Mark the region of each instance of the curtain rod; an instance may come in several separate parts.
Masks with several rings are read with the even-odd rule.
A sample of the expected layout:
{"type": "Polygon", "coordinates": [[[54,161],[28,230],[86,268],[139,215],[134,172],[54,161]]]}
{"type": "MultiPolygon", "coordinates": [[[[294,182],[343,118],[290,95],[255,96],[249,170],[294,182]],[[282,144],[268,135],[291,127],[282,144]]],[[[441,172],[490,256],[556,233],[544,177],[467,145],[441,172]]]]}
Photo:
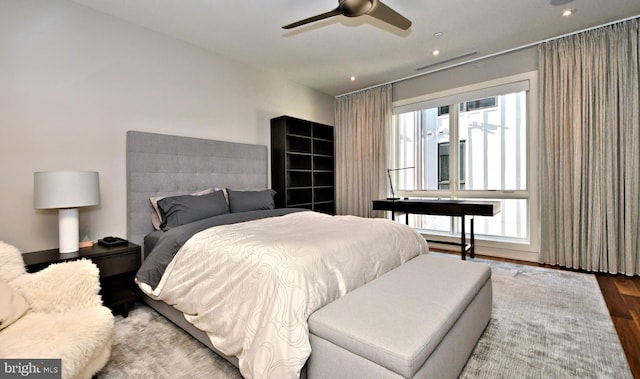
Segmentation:
{"type": "Polygon", "coordinates": [[[640,18],[640,14],[603,24],[587,28],[542,40],[491,54],[442,67],[421,73],[398,79],[374,85],[335,96],[335,98],[346,96],[351,94],[385,85],[392,84],[426,75],[452,68],[489,58],[509,53],[527,48],[533,46],[585,32],[619,23],[625,22],[633,19],[640,18]]]}

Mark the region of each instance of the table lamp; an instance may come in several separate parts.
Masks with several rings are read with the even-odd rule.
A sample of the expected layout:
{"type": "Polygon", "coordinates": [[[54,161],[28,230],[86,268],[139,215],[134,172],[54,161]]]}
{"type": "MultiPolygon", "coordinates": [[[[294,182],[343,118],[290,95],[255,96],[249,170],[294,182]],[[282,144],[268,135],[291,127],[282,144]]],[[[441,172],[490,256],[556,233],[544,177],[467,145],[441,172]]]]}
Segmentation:
{"type": "Polygon", "coordinates": [[[99,179],[98,172],[88,171],[48,171],[34,173],[34,201],[36,209],[59,209],[59,253],[70,253],[79,251],[79,228],[78,207],[92,206],[99,204],[99,179]]]}
{"type": "Polygon", "coordinates": [[[387,197],[387,200],[399,200],[400,198],[395,197],[394,186],[393,188],[392,178],[390,172],[410,169],[414,169],[416,167],[410,166],[412,167],[394,168],[388,168],[387,171],[388,176],[389,180],[392,197],[387,197]]]}

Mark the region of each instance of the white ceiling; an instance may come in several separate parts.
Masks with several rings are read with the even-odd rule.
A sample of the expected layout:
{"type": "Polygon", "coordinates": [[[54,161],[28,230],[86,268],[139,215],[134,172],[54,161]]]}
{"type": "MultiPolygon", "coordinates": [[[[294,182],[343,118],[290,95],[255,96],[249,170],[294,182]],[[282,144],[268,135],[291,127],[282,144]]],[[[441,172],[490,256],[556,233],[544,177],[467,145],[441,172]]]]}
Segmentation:
{"type": "Polygon", "coordinates": [[[417,75],[450,65],[513,49],[577,31],[640,15],[640,0],[575,0],[563,5],[550,5],[564,0],[443,0],[438,1],[388,0],[383,2],[411,20],[413,24],[409,30],[403,31],[383,23],[369,16],[354,18],[339,16],[290,30],[281,29],[283,25],[337,8],[337,0],[95,0],[72,0],[78,3],[242,62],[282,74],[292,80],[330,95],[337,95],[417,75]],[[436,65],[424,70],[416,69],[476,51],[472,56],[436,65]],[[576,12],[569,17],[561,17],[562,10],[574,8],[576,12]],[[432,55],[433,49],[441,50],[438,57],[432,55]],[[436,32],[444,33],[440,38],[433,37],[436,32]]]}

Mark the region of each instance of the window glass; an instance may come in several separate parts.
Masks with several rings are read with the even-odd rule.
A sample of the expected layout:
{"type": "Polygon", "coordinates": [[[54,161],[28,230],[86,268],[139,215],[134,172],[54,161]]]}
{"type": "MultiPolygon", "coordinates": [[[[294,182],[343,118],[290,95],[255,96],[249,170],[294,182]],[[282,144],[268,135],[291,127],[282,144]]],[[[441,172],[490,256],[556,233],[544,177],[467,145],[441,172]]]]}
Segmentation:
{"type": "Polygon", "coordinates": [[[435,190],[439,188],[439,168],[443,162],[439,154],[439,144],[449,143],[449,114],[438,115],[438,108],[417,111],[404,113],[396,116],[396,127],[397,153],[394,168],[398,170],[394,172],[396,187],[402,190],[435,190]]]}
{"type": "MultiPolygon", "coordinates": [[[[462,110],[458,115],[458,147],[456,151],[458,155],[458,190],[526,190],[527,158],[526,92],[522,92],[514,93],[461,103],[462,110]]],[[[440,106],[434,108],[403,113],[395,116],[397,150],[395,173],[398,189],[407,190],[427,190],[450,189],[451,163],[450,132],[449,128],[450,122],[449,107],[440,106]]]]}
{"type": "MultiPolygon", "coordinates": [[[[451,104],[429,104],[433,108],[421,109],[405,107],[408,111],[394,115],[392,161],[392,176],[395,189],[409,193],[414,192],[421,196],[427,191],[431,197],[489,200],[501,202],[502,211],[494,217],[475,217],[475,234],[512,239],[529,239],[529,202],[527,190],[527,145],[527,90],[518,91],[451,104]],[[510,194],[501,198],[500,193],[510,194]]],[[[409,215],[409,225],[417,228],[439,232],[458,233],[461,227],[459,218],[424,215],[409,215]]]]}
{"type": "Polygon", "coordinates": [[[464,189],[475,190],[526,190],[526,148],[527,144],[526,135],[526,92],[520,92],[490,98],[493,102],[484,99],[466,102],[465,111],[459,113],[458,139],[461,143],[465,142],[467,155],[461,168],[465,171],[464,178],[464,189]]]}

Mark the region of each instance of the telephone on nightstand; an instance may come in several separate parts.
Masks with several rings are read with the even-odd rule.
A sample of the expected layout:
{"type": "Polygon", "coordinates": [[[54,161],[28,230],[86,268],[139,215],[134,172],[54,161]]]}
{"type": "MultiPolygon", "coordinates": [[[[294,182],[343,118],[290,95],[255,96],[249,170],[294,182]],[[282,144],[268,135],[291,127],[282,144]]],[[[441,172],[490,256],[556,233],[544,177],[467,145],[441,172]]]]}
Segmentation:
{"type": "Polygon", "coordinates": [[[98,240],[98,244],[103,246],[110,247],[124,245],[125,245],[129,242],[127,240],[117,237],[108,236],[98,240]]]}

